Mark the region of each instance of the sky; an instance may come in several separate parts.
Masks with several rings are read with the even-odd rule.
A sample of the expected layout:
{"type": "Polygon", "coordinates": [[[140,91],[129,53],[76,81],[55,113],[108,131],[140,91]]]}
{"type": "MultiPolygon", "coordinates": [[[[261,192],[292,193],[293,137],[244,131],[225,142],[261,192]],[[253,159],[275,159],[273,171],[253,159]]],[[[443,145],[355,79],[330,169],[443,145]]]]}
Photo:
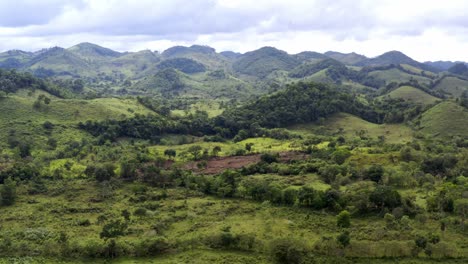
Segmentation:
{"type": "Polygon", "coordinates": [[[89,42],[120,51],[137,51],[146,49],[161,51],[175,45],[189,46],[195,44],[211,46],[218,51],[230,50],[240,52],[246,52],[265,46],[273,46],[292,54],[304,51],[326,52],[330,50],[342,52],[354,52],[374,57],[391,50],[398,50],[419,61],[436,60],[468,60],[468,1],[462,0],[441,1],[437,0],[234,0],[11,0],[0,0],[0,51],[15,49],[30,51],[57,46],[66,48],[82,42],[89,42]]]}

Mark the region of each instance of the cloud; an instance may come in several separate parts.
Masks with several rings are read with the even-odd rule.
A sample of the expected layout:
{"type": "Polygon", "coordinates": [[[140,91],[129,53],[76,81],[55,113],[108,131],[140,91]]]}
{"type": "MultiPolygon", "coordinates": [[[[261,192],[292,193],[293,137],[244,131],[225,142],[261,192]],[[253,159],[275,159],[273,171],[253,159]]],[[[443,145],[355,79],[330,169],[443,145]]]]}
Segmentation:
{"type": "Polygon", "coordinates": [[[16,0],[12,1],[6,0],[2,0],[0,3],[0,27],[21,27],[31,25],[37,25],[46,24],[54,18],[60,15],[66,8],[74,6],[78,7],[83,5],[83,2],[70,0],[62,1],[64,0],[16,0]]]}
{"type": "Polygon", "coordinates": [[[277,46],[290,52],[302,50],[314,50],[321,51],[333,49],[341,51],[359,51],[371,56],[385,48],[412,52],[414,56],[422,58],[433,58],[440,55],[440,60],[462,56],[468,25],[468,2],[461,0],[453,0],[442,3],[438,0],[383,0],[379,1],[365,0],[287,0],[202,0],[98,0],[18,0],[14,1],[0,0],[0,50],[16,48],[31,50],[38,48],[57,45],[66,47],[83,41],[92,42],[120,50],[132,50],[146,48],[161,50],[169,45],[199,43],[213,46],[218,49],[233,49],[239,51],[245,51],[268,45],[277,46]],[[450,46],[452,50],[446,52],[444,45],[450,46]],[[439,48],[430,50],[429,46],[439,48]]]}

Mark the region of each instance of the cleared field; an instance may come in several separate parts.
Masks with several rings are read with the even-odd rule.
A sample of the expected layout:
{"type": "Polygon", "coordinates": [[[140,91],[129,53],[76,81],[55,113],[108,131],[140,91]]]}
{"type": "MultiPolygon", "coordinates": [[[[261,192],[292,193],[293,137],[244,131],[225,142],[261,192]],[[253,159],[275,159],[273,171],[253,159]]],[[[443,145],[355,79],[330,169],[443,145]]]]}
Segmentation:
{"type": "Polygon", "coordinates": [[[380,97],[381,98],[385,98],[402,99],[411,101],[418,104],[422,104],[426,105],[434,103],[440,99],[437,98],[419,89],[409,86],[402,86],[397,89],[392,91],[389,93],[385,95],[380,97]]]}
{"type": "Polygon", "coordinates": [[[420,76],[414,75],[413,75],[406,73],[394,68],[393,68],[389,70],[380,71],[376,71],[369,73],[369,76],[384,80],[388,83],[395,82],[399,83],[400,82],[406,82],[412,79],[414,79],[421,83],[429,83],[431,80],[428,78],[420,76]]]}
{"type": "Polygon", "coordinates": [[[468,136],[468,110],[460,106],[453,102],[446,101],[436,105],[423,113],[421,118],[419,127],[421,131],[427,134],[434,136],[446,137],[459,136],[468,136]]]}
{"type": "Polygon", "coordinates": [[[341,135],[348,139],[354,139],[359,133],[365,137],[376,138],[383,136],[386,142],[393,143],[402,143],[411,141],[413,132],[409,127],[401,124],[376,124],[368,122],[358,117],[344,113],[338,113],[325,120],[323,124],[314,123],[294,126],[288,129],[305,135],[310,134],[318,134],[341,135]]]}
{"type": "Polygon", "coordinates": [[[460,97],[463,92],[464,91],[468,90],[468,81],[463,80],[455,77],[445,77],[433,88],[436,90],[442,91],[452,96],[453,97],[460,97]]]}

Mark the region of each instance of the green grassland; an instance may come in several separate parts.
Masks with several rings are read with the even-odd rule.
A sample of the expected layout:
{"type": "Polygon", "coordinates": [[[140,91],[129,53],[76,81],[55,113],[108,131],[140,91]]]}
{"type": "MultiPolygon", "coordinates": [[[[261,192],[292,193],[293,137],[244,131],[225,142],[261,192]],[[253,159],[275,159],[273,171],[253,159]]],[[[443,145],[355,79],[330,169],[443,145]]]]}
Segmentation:
{"type": "Polygon", "coordinates": [[[395,82],[399,83],[402,82],[407,82],[411,80],[412,79],[416,80],[420,83],[428,84],[430,83],[430,79],[425,77],[405,73],[395,68],[393,68],[389,70],[379,71],[374,71],[368,74],[371,76],[379,79],[384,80],[388,83],[395,82]]]}
{"type": "Polygon", "coordinates": [[[306,135],[311,134],[341,135],[350,140],[355,138],[361,134],[365,137],[377,139],[378,137],[383,136],[386,142],[393,143],[402,143],[411,141],[413,132],[409,127],[399,124],[377,124],[371,123],[352,115],[343,113],[339,113],[327,119],[322,123],[318,123],[299,125],[290,128],[290,130],[306,135]]]}
{"type": "Polygon", "coordinates": [[[13,95],[0,99],[0,143],[4,146],[10,131],[14,131],[23,138],[36,143],[42,144],[51,136],[57,139],[59,143],[63,143],[67,141],[85,138],[89,138],[89,134],[77,129],[76,125],[80,122],[84,122],[90,120],[121,119],[139,114],[145,115],[153,112],[140,104],[134,99],[102,98],[90,100],[68,99],[59,99],[47,93],[40,91],[31,92],[27,90],[23,90],[13,95]],[[40,108],[34,108],[33,105],[39,95],[45,95],[52,99],[48,105],[42,103],[40,108]],[[56,126],[49,136],[43,127],[43,123],[47,121],[56,126]]]}
{"type": "Polygon", "coordinates": [[[430,109],[423,113],[419,121],[419,128],[423,133],[434,136],[439,136],[445,138],[456,136],[468,136],[468,111],[464,108],[454,103],[454,102],[447,101],[438,104],[430,109]]]}
{"type": "Polygon", "coordinates": [[[409,86],[402,86],[381,97],[382,98],[402,99],[411,101],[412,102],[418,104],[427,105],[432,104],[441,99],[439,99],[419,89],[409,86]]]}
{"type": "Polygon", "coordinates": [[[434,78],[438,76],[436,74],[429,71],[425,71],[421,69],[414,66],[413,66],[406,64],[401,64],[400,67],[401,65],[404,69],[419,75],[424,73],[426,75],[434,78]]]}
{"type": "Polygon", "coordinates": [[[464,91],[468,90],[468,81],[463,80],[456,77],[450,77],[452,76],[448,77],[444,77],[434,88],[436,90],[441,91],[448,94],[453,97],[460,97],[463,92],[464,91]]]}
{"type": "MultiPolygon", "coordinates": [[[[144,239],[159,238],[178,248],[173,254],[150,260],[156,263],[170,263],[177,260],[186,260],[190,256],[196,264],[210,260],[231,259],[234,264],[249,261],[253,263],[270,263],[268,248],[269,241],[285,237],[302,240],[307,248],[311,248],[328,243],[326,238],[336,236],[342,230],[335,224],[335,217],[331,214],[313,211],[308,209],[274,206],[267,202],[262,203],[252,202],[240,199],[223,199],[208,197],[192,191],[188,192],[182,189],[166,189],[167,197],[145,202],[138,202],[139,197],[149,197],[160,194],[162,189],[150,187],[143,187],[139,184],[126,184],[108,189],[104,186],[88,180],[74,180],[70,181],[59,181],[48,185],[49,190],[46,194],[28,195],[27,191],[30,186],[24,186],[18,190],[19,198],[14,206],[4,208],[0,218],[3,228],[0,232],[0,238],[14,233],[15,240],[8,247],[15,248],[18,256],[32,251],[52,256],[57,255],[62,250],[69,251],[70,257],[79,249],[92,253],[105,245],[105,241],[99,238],[99,234],[106,221],[119,218],[123,210],[130,211],[129,230],[127,235],[115,241],[123,249],[134,246],[144,239]],[[247,238],[253,236],[254,242],[251,247],[246,244],[243,250],[232,252],[217,252],[213,246],[217,237],[225,232],[247,238]],[[67,236],[66,242],[62,243],[55,241],[58,236],[67,236]],[[134,213],[138,208],[145,208],[143,215],[134,213]]],[[[411,220],[409,232],[401,233],[391,229],[384,228],[386,222],[381,218],[353,218],[349,231],[353,239],[350,246],[343,252],[346,256],[391,257],[412,257],[410,247],[412,234],[430,230],[437,231],[439,221],[430,219],[423,224],[411,220]]],[[[433,250],[434,257],[449,254],[453,256],[465,256],[468,252],[456,249],[463,245],[464,237],[455,230],[448,229],[443,235],[444,242],[440,242],[433,250]]],[[[257,175],[257,178],[279,179],[280,176],[257,175]]],[[[139,263],[138,258],[129,263],[139,263]]],[[[126,260],[117,261],[116,263],[127,263],[126,260]]],[[[142,264],[150,259],[141,259],[142,264]]]]}

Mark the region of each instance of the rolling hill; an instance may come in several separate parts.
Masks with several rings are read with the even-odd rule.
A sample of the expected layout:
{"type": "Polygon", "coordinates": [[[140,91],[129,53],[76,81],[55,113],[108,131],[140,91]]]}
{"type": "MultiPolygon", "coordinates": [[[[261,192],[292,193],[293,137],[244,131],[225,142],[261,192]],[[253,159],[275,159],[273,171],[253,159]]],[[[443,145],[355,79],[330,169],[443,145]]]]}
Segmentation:
{"type": "Polygon", "coordinates": [[[361,66],[380,66],[393,64],[397,65],[401,64],[405,64],[409,65],[425,70],[433,72],[438,72],[437,69],[425,64],[416,61],[401,52],[397,51],[391,51],[383,54],[374,58],[363,60],[354,65],[361,66]]]}
{"type": "Polygon", "coordinates": [[[464,91],[468,91],[468,80],[465,80],[458,77],[452,76],[445,76],[437,82],[433,89],[441,92],[451,97],[460,97],[464,91]]]}
{"type": "Polygon", "coordinates": [[[381,96],[381,98],[403,99],[406,100],[411,101],[417,104],[427,105],[432,104],[441,99],[435,97],[421,90],[414,87],[408,86],[403,86],[396,89],[385,95],[381,96]]]}
{"type": "Polygon", "coordinates": [[[468,110],[453,102],[449,101],[440,103],[423,113],[420,119],[419,129],[425,134],[436,137],[449,138],[456,136],[468,137],[468,110]]]}
{"type": "Polygon", "coordinates": [[[70,52],[84,59],[89,61],[100,60],[111,58],[116,58],[121,56],[122,54],[113,50],[99,46],[95,44],[89,43],[81,43],[66,49],[70,52]]]}
{"type": "Polygon", "coordinates": [[[329,51],[324,54],[326,56],[334,59],[348,65],[355,65],[367,59],[368,58],[364,56],[353,52],[351,53],[342,53],[333,51],[329,51]]]}
{"type": "Polygon", "coordinates": [[[260,78],[265,78],[271,73],[278,70],[290,70],[299,65],[299,61],[295,58],[285,52],[272,47],[264,47],[254,51],[248,52],[244,54],[236,60],[233,64],[233,69],[238,73],[249,75],[256,76],[260,78]]]}

